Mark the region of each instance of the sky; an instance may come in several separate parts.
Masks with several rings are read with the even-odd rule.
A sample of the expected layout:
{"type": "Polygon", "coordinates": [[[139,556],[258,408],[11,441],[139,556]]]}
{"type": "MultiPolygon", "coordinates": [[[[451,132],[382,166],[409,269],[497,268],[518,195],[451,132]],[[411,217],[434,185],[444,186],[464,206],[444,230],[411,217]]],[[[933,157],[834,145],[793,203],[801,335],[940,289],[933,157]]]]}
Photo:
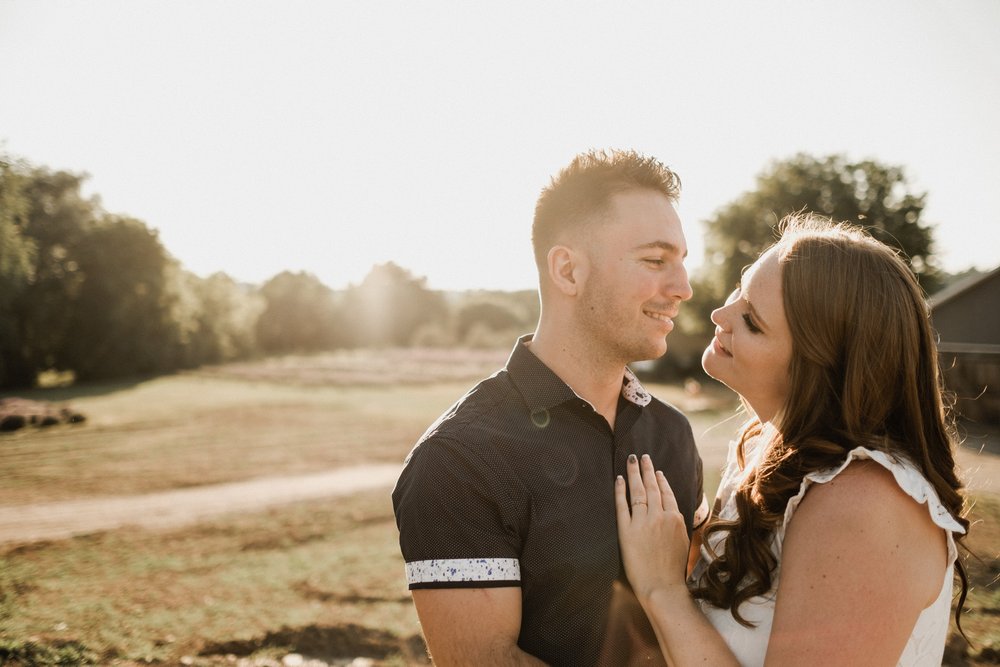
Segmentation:
{"type": "Polygon", "coordinates": [[[1000,265],[993,201],[1000,177],[1000,3],[996,0],[899,0],[656,2],[519,2],[229,0],[0,0],[0,151],[38,165],[90,174],[85,193],[99,195],[104,210],[143,219],[184,267],[202,276],[221,270],[239,280],[259,284],[283,270],[311,272],[335,290],[359,283],[374,264],[393,260],[438,289],[531,289],[537,285],[529,234],[535,200],[550,178],[579,152],[593,148],[631,148],[658,158],[679,173],[684,186],[678,209],[685,227],[693,271],[702,261],[703,220],[750,188],[771,162],[803,152],[902,165],[913,190],[927,192],[924,221],[935,226],[939,261],[948,272],[1000,265]]]}

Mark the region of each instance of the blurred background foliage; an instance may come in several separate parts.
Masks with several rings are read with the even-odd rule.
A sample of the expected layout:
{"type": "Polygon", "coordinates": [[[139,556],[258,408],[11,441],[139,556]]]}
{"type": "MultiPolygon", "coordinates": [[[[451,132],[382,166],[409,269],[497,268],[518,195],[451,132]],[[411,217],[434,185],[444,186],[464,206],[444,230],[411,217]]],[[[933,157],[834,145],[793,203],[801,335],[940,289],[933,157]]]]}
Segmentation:
{"type": "Polygon", "coordinates": [[[743,272],[763,250],[777,239],[779,221],[790,213],[811,212],[838,221],[851,222],[865,227],[878,239],[898,249],[908,260],[926,293],[930,295],[958,276],[948,276],[940,269],[934,256],[933,227],[922,218],[926,193],[914,191],[901,167],[883,164],[873,160],[852,162],[842,155],[817,157],[801,153],[786,159],[773,161],[757,176],[755,187],[718,209],[703,225],[705,254],[703,263],[691,276],[694,298],[681,309],[676,328],[668,340],[668,354],[655,364],[655,374],[662,378],[696,375],[700,372],[700,355],[715,329],[710,320],[711,311],[720,306],[737,285],[743,272]]]}
{"type": "MultiPolygon", "coordinates": [[[[106,213],[97,197],[85,198],[80,192],[87,175],[40,167],[0,154],[0,388],[29,387],[43,374],[82,380],[152,374],[260,356],[360,347],[510,347],[515,337],[533,330],[540,310],[536,292],[465,291],[444,293],[427,288],[426,280],[391,262],[374,266],[360,284],[334,291],[310,273],[282,272],[261,285],[241,284],[222,272],[202,278],[184,269],[140,219],[106,213]]],[[[949,280],[934,261],[933,228],[922,220],[925,193],[914,192],[901,168],[872,161],[851,162],[841,155],[818,157],[801,154],[771,164],[757,177],[756,188],[721,208],[704,225],[706,258],[692,277],[695,297],[682,310],[667,356],[645,369],[659,379],[699,374],[700,354],[713,329],[708,317],[735,285],[742,271],[776,236],[776,224],[786,213],[807,211],[868,226],[876,236],[902,250],[929,294],[949,280]]]]}

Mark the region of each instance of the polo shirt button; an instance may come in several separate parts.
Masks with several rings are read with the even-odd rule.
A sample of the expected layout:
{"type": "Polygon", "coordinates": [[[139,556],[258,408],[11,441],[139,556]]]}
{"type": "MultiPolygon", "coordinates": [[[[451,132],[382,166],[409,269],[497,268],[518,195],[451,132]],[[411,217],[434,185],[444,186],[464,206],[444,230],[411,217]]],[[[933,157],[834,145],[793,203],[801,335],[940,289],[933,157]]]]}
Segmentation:
{"type": "Polygon", "coordinates": [[[531,413],[531,419],[534,425],[538,428],[546,428],[550,422],[550,415],[548,409],[541,409],[531,413]]]}

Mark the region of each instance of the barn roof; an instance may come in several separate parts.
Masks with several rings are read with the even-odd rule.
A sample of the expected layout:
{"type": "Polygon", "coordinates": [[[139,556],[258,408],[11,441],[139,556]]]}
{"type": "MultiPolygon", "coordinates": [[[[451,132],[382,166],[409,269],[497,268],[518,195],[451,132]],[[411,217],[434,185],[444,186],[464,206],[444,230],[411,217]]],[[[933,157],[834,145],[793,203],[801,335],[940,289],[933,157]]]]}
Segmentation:
{"type": "Polygon", "coordinates": [[[1000,275],[1000,265],[993,270],[977,275],[967,277],[937,292],[929,298],[928,303],[932,309],[940,305],[948,302],[979,285],[992,279],[1000,275]]]}

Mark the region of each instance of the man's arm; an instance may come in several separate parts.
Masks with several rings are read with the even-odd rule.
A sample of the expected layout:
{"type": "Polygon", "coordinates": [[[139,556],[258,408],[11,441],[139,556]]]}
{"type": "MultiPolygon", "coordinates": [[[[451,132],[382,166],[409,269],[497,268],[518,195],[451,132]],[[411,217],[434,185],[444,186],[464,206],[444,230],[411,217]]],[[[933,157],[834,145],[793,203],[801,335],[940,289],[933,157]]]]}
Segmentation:
{"type": "Polygon", "coordinates": [[[517,645],[521,622],[521,589],[517,587],[498,587],[494,588],[455,588],[417,589],[412,591],[413,599],[433,663],[439,666],[462,665],[494,665],[501,666],[544,665],[541,661],[521,650],[517,645]]]}

